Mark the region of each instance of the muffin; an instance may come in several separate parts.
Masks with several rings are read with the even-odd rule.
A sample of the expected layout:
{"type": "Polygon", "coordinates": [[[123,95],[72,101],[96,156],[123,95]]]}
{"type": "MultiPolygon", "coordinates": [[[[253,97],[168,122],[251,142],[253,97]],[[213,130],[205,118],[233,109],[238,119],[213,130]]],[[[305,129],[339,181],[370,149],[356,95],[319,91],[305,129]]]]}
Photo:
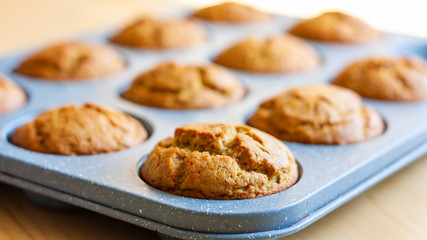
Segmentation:
{"type": "Polygon", "coordinates": [[[12,82],[8,80],[3,79],[1,75],[0,77],[0,114],[2,114],[10,112],[15,110],[21,107],[26,103],[27,99],[26,95],[22,89],[12,82]]]}
{"type": "Polygon", "coordinates": [[[117,44],[133,47],[151,49],[173,49],[189,47],[203,43],[206,39],[206,35],[204,30],[201,25],[194,21],[186,19],[167,21],[162,21],[146,18],[139,20],[125,28],[111,38],[111,41],[117,44]]]}
{"type": "Polygon", "coordinates": [[[290,35],[279,36],[271,37],[267,39],[249,38],[232,46],[221,53],[215,60],[215,62],[224,66],[245,71],[265,73],[283,73],[304,71],[316,68],[320,63],[320,58],[314,49],[308,44],[302,40],[290,35]]]}
{"type": "Polygon", "coordinates": [[[261,12],[251,7],[231,2],[226,2],[221,4],[205,8],[198,11],[193,14],[194,17],[205,20],[214,22],[227,23],[246,23],[263,22],[271,20],[272,16],[269,14],[261,12]]]}
{"type": "Polygon", "coordinates": [[[354,62],[345,68],[333,81],[334,84],[351,89],[364,97],[384,100],[399,101],[414,101],[427,99],[427,62],[420,58],[413,56],[411,57],[399,57],[395,58],[389,57],[377,57],[354,62]]]}
{"type": "Polygon", "coordinates": [[[233,103],[243,97],[245,93],[245,89],[235,77],[225,69],[212,64],[203,66],[181,65],[174,63],[164,63],[141,75],[136,78],[131,85],[122,95],[125,99],[139,104],[161,108],[178,109],[198,109],[220,107],[233,103]]]}
{"type": "Polygon", "coordinates": [[[86,43],[68,42],[53,45],[36,53],[25,60],[15,69],[15,72],[31,77],[42,78],[46,80],[60,81],[75,80],[79,80],[102,77],[120,72],[124,69],[125,63],[121,56],[113,49],[107,46],[86,43]]]}
{"type": "Polygon", "coordinates": [[[371,42],[380,38],[381,34],[359,19],[339,12],[326,12],[321,15],[311,19],[298,23],[289,30],[290,33],[300,37],[316,40],[330,42],[353,43],[371,42]]]}
{"type": "Polygon", "coordinates": [[[234,126],[222,123],[205,123],[203,124],[189,124],[176,129],[174,137],[169,137],[159,142],[148,156],[140,172],[143,180],[152,186],[166,192],[187,197],[207,199],[245,199],[265,196],[282,191],[292,186],[298,179],[298,167],[292,154],[284,144],[270,135],[247,126],[234,126]]]}
{"type": "Polygon", "coordinates": [[[379,115],[371,108],[362,104],[360,96],[350,90],[336,86],[320,84],[309,85],[309,86],[290,89],[275,97],[262,103],[259,108],[248,121],[248,124],[267,132],[278,138],[286,141],[315,144],[346,144],[364,141],[380,135],[384,131],[385,127],[384,123],[379,115]]]}
{"type": "Polygon", "coordinates": [[[18,128],[10,137],[10,141],[14,144],[25,149],[37,152],[64,155],[92,155],[117,151],[131,147],[143,142],[147,137],[147,133],[143,126],[135,119],[125,114],[115,110],[88,103],[82,106],[70,105],[44,112],[39,115],[32,121],[18,128]]]}

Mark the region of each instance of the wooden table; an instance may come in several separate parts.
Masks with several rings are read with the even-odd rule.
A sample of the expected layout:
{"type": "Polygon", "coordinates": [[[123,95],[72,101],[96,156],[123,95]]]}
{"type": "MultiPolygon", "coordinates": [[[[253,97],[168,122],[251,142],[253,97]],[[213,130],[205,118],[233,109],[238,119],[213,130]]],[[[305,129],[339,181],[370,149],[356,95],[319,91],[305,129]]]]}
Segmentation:
{"type": "MultiPolygon", "coordinates": [[[[304,230],[286,238],[288,239],[427,239],[427,155],[417,161],[383,182],[377,185],[304,230]]],[[[20,0],[0,0],[0,55],[34,44],[46,43],[62,39],[77,33],[130,20],[139,14],[154,9],[168,1],[162,0],[157,0],[154,4],[149,1],[131,0],[116,1],[112,0],[61,0],[40,0],[36,1],[20,0]]],[[[84,210],[61,210],[42,207],[27,199],[21,190],[0,183],[0,240],[23,239],[35,239],[39,240],[50,239],[156,239],[154,233],[141,228],[84,210]]]]}

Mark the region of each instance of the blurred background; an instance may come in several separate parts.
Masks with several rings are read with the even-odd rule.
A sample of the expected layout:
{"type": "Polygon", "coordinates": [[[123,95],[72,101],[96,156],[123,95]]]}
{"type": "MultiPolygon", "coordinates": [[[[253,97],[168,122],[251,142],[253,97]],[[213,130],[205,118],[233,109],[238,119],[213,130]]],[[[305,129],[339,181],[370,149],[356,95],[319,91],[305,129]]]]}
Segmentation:
{"type": "MultiPolygon", "coordinates": [[[[142,14],[152,13],[165,6],[182,5],[197,8],[220,2],[215,0],[92,0],[0,0],[0,54],[3,55],[7,53],[29,45],[40,44],[60,40],[68,36],[102,27],[126,23],[142,14]]],[[[300,0],[296,1],[284,0],[243,0],[238,0],[234,2],[246,3],[266,11],[304,18],[312,17],[325,10],[340,10],[361,18],[376,28],[385,31],[397,32],[412,35],[427,37],[427,27],[423,24],[427,22],[427,16],[425,8],[425,0],[388,1],[358,0],[351,1],[329,0],[318,1],[314,0],[300,0]]]]}

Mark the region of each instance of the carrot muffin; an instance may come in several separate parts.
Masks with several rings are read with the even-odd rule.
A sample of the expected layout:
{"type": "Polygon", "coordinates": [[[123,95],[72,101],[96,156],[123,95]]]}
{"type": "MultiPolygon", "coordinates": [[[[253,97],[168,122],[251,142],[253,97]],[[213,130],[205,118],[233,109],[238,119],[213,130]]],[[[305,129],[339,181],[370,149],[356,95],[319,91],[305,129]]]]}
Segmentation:
{"type": "Polygon", "coordinates": [[[212,199],[244,199],[260,197],[280,192],[292,186],[298,180],[298,167],[290,150],[280,141],[265,133],[247,126],[234,126],[223,123],[207,123],[203,124],[189,124],[176,129],[174,137],[169,137],[159,142],[149,155],[140,172],[143,180],[152,186],[164,191],[174,194],[193,198],[212,199]]]}
{"type": "Polygon", "coordinates": [[[240,83],[230,72],[223,68],[212,64],[203,66],[185,66],[174,63],[164,63],[145,73],[137,77],[129,88],[122,95],[124,98],[133,102],[149,106],[173,109],[194,109],[211,108],[223,106],[230,104],[242,98],[245,93],[245,89],[240,83]]]}
{"type": "Polygon", "coordinates": [[[282,73],[303,71],[316,68],[320,63],[320,59],[314,48],[301,39],[288,35],[283,35],[281,36],[271,37],[267,39],[249,38],[232,46],[221,53],[215,60],[216,63],[232,68],[245,71],[265,73],[282,73]]]}
{"type": "Polygon", "coordinates": [[[385,127],[384,123],[378,113],[369,107],[362,104],[361,99],[357,94],[350,90],[336,86],[321,84],[316,84],[303,87],[290,89],[275,97],[262,103],[259,108],[252,117],[248,120],[248,124],[267,132],[285,141],[318,144],[344,144],[364,141],[380,135],[384,131],[385,127]]]}
{"type": "Polygon", "coordinates": [[[133,47],[152,49],[172,49],[188,47],[203,43],[206,39],[206,35],[204,30],[200,24],[195,21],[186,19],[167,21],[162,21],[146,18],[139,20],[123,29],[112,38],[111,41],[118,44],[133,47]]]}
{"type": "Polygon", "coordinates": [[[21,107],[25,104],[27,99],[26,95],[22,89],[12,82],[8,80],[4,80],[1,75],[0,78],[0,114],[3,114],[8,112],[13,111],[21,107]]]}
{"type": "Polygon", "coordinates": [[[69,42],[53,45],[31,56],[22,62],[14,71],[27,76],[56,81],[81,80],[91,78],[98,78],[120,72],[124,69],[125,63],[121,56],[113,49],[107,46],[84,43],[69,42]]]}
{"type": "Polygon", "coordinates": [[[370,42],[379,39],[380,35],[381,34],[359,19],[339,12],[326,12],[321,15],[311,19],[300,22],[291,28],[289,32],[297,36],[315,40],[331,42],[353,43],[370,42]]]}
{"type": "Polygon", "coordinates": [[[10,138],[10,141],[17,146],[33,151],[52,154],[67,155],[92,155],[117,151],[131,147],[143,142],[147,137],[147,133],[143,126],[135,119],[121,112],[108,108],[98,106],[93,104],[88,103],[82,106],[70,105],[47,111],[39,115],[32,121],[18,128],[10,138]]]}
{"type": "Polygon", "coordinates": [[[414,101],[427,99],[427,62],[420,58],[413,56],[411,57],[400,57],[396,58],[386,57],[378,57],[354,62],[347,67],[334,79],[333,83],[353,90],[364,97],[378,99],[396,101],[414,101]]]}
{"type": "Polygon", "coordinates": [[[198,11],[193,14],[194,17],[209,21],[215,22],[230,23],[244,23],[263,22],[268,21],[272,19],[272,15],[257,10],[251,7],[244,5],[231,2],[226,2],[221,4],[205,8],[198,11]]]}

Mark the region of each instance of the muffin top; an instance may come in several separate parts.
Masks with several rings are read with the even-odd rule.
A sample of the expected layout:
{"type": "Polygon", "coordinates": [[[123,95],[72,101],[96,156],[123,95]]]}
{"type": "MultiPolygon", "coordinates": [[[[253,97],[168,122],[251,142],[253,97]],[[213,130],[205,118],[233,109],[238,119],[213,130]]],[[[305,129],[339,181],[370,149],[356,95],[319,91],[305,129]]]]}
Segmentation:
{"type": "Polygon", "coordinates": [[[224,106],[234,102],[241,98],[245,94],[245,90],[238,80],[230,72],[223,68],[212,64],[203,66],[193,66],[187,65],[185,66],[174,63],[164,63],[145,73],[137,77],[129,88],[122,95],[124,98],[137,103],[149,106],[173,109],[193,109],[210,108],[224,106]]]}
{"type": "Polygon", "coordinates": [[[350,90],[336,86],[321,84],[308,85],[309,86],[290,89],[275,97],[262,103],[259,108],[255,113],[248,121],[249,125],[265,131],[285,141],[298,142],[316,144],[345,144],[363,141],[380,135],[385,129],[384,123],[379,115],[371,108],[362,104],[360,96],[350,90]]]}
{"type": "Polygon", "coordinates": [[[147,137],[147,133],[143,126],[135,119],[125,114],[115,110],[88,103],[82,106],[70,105],[47,111],[39,115],[32,121],[18,128],[10,138],[10,141],[17,146],[33,151],[52,154],[67,155],[91,155],[116,151],[128,148],[143,142],[147,137]]]}
{"type": "Polygon", "coordinates": [[[389,57],[377,57],[354,62],[348,66],[334,79],[333,83],[350,89],[357,92],[363,97],[386,100],[397,101],[414,101],[427,99],[427,62],[420,58],[413,56],[409,57],[399,57],[395,58],[389,57]]]}
{"type": "Polygon", "coordinates": [[[111,38],[111,41],[118,44],[133,47],[152,49],[172,49],[188,47],[203,43],[206,39],[206,35],[204,30],[200,24],[192,20],[185,19],[166,21],[161,21],[147,18],[143,18],[128,26],[111,38]]]}
{"type": "Polygon", "coordinates": [[[42,78],[46,80],[64,81],[71,80],[82,80],[90,78],[98,78],[120,72],[124,69],[125,63],[121,56],[113,49],[107,46],[84,43],[69,42],[53,45],[36,53],[25,60],[15,69],[15,72],[31,77],[42,78]]]}
{"type": "Polygon", "coordinates": [[[272,15],[257,10],[251,7],[244,5],[231,2],[226,2],[221,4],[205,8],[198,11],[193,14],[194,17],[209,21],[215,22],[230,23],[242,23],[263,22],[268,21],[272,19],[272,15]]]}
{"type": "Polygon", "coordinates": [[[282,35],[265,39],[249,38],[234,45],[222,52],[215,60],[216,63],[235,69],[254,72],[269,73],[281,73],[302,71],[316,68],[320,63],[320,59],[315,50],[308,44],[302,40],[290,35],[282,35]]]}
{"type": "Polygon", "coordinates": [[[354,17],[338,12],[326,12],[314,18],[300,22],[291,28],[289,32],[297,36],[315,40],[331,42],[355,43],[362,42],[368,42],[376,40],[380,38],[380,33],[373,29],[363,21],[354,17]]]}
{"type": "Polygon", "coordinates": [[[174,137],[169,137],[159,142],[150,154],[141,169],[141,176],[149,184],[159,189],[170,193],[194,198],[213,199],[243,199],[261,197],[282,191],[293,185],[298,180],[298,167],[291,152],[282,142],[265,133],[247,126],[234,126],[223,123],[206,123],[202,124],[189,124],[176,129],[174,137]]]}
{"type": "Polygon", "coordinates": [[[1,75],[0,77],[0,114],[3,114],[17,109],[21,107],[25,104],[27,99],[26,95],[22,89],[11,81],[3,79],[1,75]]]}

